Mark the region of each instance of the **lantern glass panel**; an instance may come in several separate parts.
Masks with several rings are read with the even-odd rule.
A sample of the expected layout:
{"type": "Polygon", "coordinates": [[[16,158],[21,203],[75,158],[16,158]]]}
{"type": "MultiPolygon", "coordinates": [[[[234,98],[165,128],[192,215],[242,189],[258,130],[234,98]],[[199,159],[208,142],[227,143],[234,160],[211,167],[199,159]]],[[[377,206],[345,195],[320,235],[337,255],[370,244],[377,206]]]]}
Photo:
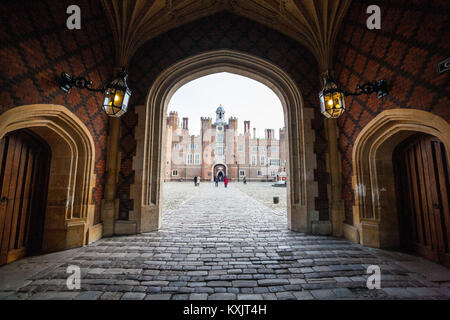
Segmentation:
{"type": "Polygon", "coordinates": [[[114,97],[114,105],[119,108],[121,108],[123,103],[124,92],[121,90],[116,90],[114,97]]]}

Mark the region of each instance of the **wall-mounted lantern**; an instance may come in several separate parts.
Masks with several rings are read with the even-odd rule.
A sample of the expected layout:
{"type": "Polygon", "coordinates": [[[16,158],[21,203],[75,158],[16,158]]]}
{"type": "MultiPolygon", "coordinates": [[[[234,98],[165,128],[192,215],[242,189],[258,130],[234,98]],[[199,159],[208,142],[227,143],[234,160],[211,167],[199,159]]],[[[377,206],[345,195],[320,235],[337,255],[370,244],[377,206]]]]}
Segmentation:
{"type": "Polygon", "coordinates": [[[115,79],[110,82],[105,88],[92,88],[92,81],[82,77],[74,77],[66,73],[61,73],[60,83],[60,87],[65,93],[70,93],[72,87],[76,87],[80,89],[86,89],[95,92],[101,92],[104,94],[103,109],[109,117],[120,117],[126,112],[131,95],[131,91],[128,86],[126,81],[128,76],[124,68],[123,67],[115,79]]]}
{"type": "Polygon", "coordinates": [[[324,88],[319,94],[319,98],[321,106],[321,113],[328,118],[339,118],[345,111],[345,96],[357,96],[365,94],[377,93],[378,98],[382,98],[388,94],[387,85],[385,80],[382,80],[366,83],[362,85],[358,85],[356,88],[357,91],[352,93],[341,89],[327,71],[327,72],[324,78],[324,88]]]}

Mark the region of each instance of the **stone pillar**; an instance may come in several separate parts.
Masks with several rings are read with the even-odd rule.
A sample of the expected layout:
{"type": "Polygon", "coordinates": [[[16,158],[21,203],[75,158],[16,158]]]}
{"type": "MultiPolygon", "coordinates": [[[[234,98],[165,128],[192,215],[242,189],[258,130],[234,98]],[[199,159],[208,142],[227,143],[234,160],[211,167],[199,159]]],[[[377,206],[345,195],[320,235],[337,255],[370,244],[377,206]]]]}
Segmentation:
{"type": "Polygon", "coordinates": [[[344,208],[342,196],[342,178],[341,159],[338,144],[338,136],[339,132],[336,119],[325,119],[325,126],[328,143],[328,167],[330,175],[329,201],[330,205],[329,214],[330,212],[330,219],[332,226],[332,234],[335,236],[343,236],[344,208]]]}
{"type": "Polygon", "coordinates": [[[114,224],[115,220],[118,215],[119,199],[116,199],[117,179],[120,160],[119,150],[120,130],[120,118],[109,118],[109,136],[107,150],[107,156],[106,181],[104,194],[104,198],[102,204],[101,216],[103,224],[103,236],[112,236],[114,233],[114,224]]]}

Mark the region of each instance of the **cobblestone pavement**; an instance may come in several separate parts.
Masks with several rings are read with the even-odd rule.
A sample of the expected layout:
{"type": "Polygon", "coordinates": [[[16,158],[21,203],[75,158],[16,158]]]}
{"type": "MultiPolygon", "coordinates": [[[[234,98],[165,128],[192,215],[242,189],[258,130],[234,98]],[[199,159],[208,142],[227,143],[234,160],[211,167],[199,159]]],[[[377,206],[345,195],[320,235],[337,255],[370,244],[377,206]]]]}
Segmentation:
{"type": "Polygon", "coordinates": [[[400,253],[367,248],[332,237],[314,236],[291,232],[286,229],[286,217],[279,215],[261,202],[240,191],[240,186],[232,184],[227,189],[203,182],[199,189],[187,184],[165,186],[166,199],[177,198],[177,203],[165,209],[161,231],[131,236],[106,238],[86,247],[57,253],[26,258],[0,268],[0,299],[76,299],[87,300],[96,299],[169,300],[203,299],[216,300],[227,299],[250,300],[329,299],[450,299],[450,275],[448,269],[420,258],[400,253]],[[373,264],[381,266],[381,290],[368,290],[366,286],[366,268],[373,264]],[[66,285],[68,265],[78,265],[81,269],[81,290],[69,291],[66,285]]]}
{"type": "Polygon", "coordinates": [[[287,212],[287,188],[283,187],[272,187],[273,182],[249,182],[244,185],[241,181],[241,183],[232,184],[245,194],[257,200],[267,207],[273,210],[276,214],[285,216],[286,218],[287,212]],[[274,204],[273,197],[279,197],[279,204],[274,204]]]}

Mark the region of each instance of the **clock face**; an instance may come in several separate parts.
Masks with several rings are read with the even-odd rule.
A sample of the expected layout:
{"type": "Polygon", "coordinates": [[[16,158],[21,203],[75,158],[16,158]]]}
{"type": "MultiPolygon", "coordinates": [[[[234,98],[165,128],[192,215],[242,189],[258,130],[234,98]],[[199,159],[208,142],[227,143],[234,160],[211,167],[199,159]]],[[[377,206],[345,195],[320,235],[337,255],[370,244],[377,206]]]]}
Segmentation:
{"type": "Polygon", "coordinates": [[[224,128],[220,126],[216,129],[219,131],[222,131],[223,129],[224,128]]]}

